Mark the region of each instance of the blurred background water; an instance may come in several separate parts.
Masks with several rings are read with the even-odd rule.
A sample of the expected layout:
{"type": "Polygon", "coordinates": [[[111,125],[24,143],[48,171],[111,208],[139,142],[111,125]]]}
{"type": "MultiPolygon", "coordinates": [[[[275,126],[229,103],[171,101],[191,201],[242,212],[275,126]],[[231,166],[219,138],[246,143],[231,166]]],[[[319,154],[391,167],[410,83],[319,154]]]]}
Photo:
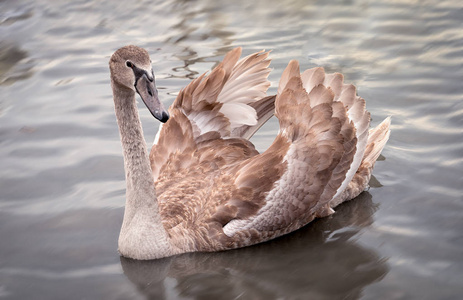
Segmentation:
{"type": "MultiPolygon", "coordinates": [[[[461,299],[463,288],[463,8],[461,1],[390,1],[382,0],[308,1],[288,0],[224,1],[220,0],[118,1],[84,1],[0,0],[0,299],[461,299]],[[152,57],[161,99],[169,106],[178,91],[199,74],[209,70],[233,47],[242,46],[245,55],[263,49],[272,50],[271,94],[275,92],[279,77],[290,59],[299,59],[302,68],[324,66],[328,72],[342,72],[348,82],[357,85],[359,95],[366,99],[373,126],[392,114],[392,135],[375,169],[370,191],[339,207],[333,216],[316,221],[293,234],[253,247],[216,254],[190,254],[149,262],[140,262],[118,258],[117,241],[123,213],[125,187],[122,155],[109,81],[108,59],[116,49],[127,44],[135,44],[147,49],[152,57]]],[[[265,150],[278,130],[277,120],[272,119],[253,140],[259,150],[265,150]]],[[[150,145],[159,124],[140,103],[140,111],[147,141],[150,145]]]]}

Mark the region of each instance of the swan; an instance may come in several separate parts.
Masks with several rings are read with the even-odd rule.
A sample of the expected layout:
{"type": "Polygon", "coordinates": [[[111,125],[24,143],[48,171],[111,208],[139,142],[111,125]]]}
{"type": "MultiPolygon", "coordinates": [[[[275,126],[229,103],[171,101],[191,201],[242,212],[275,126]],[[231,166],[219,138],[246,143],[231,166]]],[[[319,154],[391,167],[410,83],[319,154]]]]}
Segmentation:
{"type": "Polygon", "coordinates": [[[291,232],[318,218],[332,214],[336,206],[359,195],[367,186],[375,163],[390,135],[390,116],[370,131],[370,115],[365,106],[365,100],[357,96],[355,85],[345,84],[342,74],[326,74],[323,68],[308,69],[301,73],[297,61],[291,60],[282,74],[276,95],[267,96],[269,68],[269,52],[260,51],[240,59],[242,48],[234,48],[208,75],[203,74],[181,90],[167,112],[159,99],[149,53],[144,49],[130,45],[118,49],[111,57],[109,63],[113,97],[123,152],[126,183],[126,203],[117,249],[122,256],[140,260],[156,259],[188,252],[210,252],[238,248],[263,242],[291,232]],[[162,123],[150,153],[145,142],[136,104],[137,92],[153,116],[162,123]],[[278,118],[280,130],[270,147],[260,154],[248,139],[274,114],[278,118]]]}

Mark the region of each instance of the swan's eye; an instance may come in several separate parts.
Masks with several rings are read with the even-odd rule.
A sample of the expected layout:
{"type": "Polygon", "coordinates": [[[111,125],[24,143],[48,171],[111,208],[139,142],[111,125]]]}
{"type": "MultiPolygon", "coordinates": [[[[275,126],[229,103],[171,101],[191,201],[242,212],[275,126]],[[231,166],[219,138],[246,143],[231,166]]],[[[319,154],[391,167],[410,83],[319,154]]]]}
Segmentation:
{"type": "Polygon", "coordinates": [[[128,61],[126,61],[126,66],[130,68],[134,68],[134,64],[132,62],[128,61]]]}

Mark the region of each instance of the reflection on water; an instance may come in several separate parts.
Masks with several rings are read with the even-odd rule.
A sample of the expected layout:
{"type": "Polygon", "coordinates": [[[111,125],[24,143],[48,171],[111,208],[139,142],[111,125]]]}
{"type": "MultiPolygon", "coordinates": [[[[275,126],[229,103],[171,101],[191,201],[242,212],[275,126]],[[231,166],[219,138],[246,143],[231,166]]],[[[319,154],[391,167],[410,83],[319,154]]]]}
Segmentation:
{"type": "MultiPolygon", "coordinates": [[[[221,0],[58,1],[38,0],[0,0],[0,299],[231,299],[305,299],[311,297],[317,299],[459,299],[462,293],[463,247],[462,189],[463,183],[463,32],[461,25],[463,10],[459,0],[393,1],[380,0],[318,1],[286,0],[227,1],[221,0]],[[211,69],[229,49],[242,45],[244,55],[264,49],[271,50],[270,94],[275,92],[280,75],[290,59],[298,59],[304,68],[323,66],[330,72],[343,72],[346,82],[357,85],[359,95],[366,99],[374,124],[392,114],[392,135],[376,167],[369,192],[339,208],[334,216],[316,222],[293,234],[265,244],[229,252],[209,254],[189,254],[153,262],[137,262],[118,258],[117,241],[125,201],[123,161],[109,82],[108,59],[113,51],[126,44],[135,44],[148,49],[152,58],[160,97],[166,106],[172,102],[179,90],[200,74],[211,69]]],[[[262,151],[272,142],[279,124],[273,117],[251,141],[262,151]]],[[[159,125],[140,103],[140,113],[147,142],[151,144],[159,125]]]]}
{"type": "Polygon", "coordinates": [[[8,45],[3,42],[0,42],[0,84],[14,83],[14,79],[10,77],[5,76],[16,64],[22,60],[27,57],[27,53],[16,47],[12,45],[8,45]]]}
{"type": "Polygon", "coordinates": [[[388,270],[385,260],[373,250],[360,246],[352,237],[365,226],[373,223],[372,216],[376,208],[369,193],[363,193],[360,197],[341,206],[333,217],[317,221],[290,235],[262,244],[237,250],[215,253],[193,253],[152,261],[139,261],[121,258],[121,263],[125,274],[148,299],[169,299],[165,286],[172,286],[176,295],[189,299],[356,299],[361,297],[364,287],[384,277],[388,270]]]}

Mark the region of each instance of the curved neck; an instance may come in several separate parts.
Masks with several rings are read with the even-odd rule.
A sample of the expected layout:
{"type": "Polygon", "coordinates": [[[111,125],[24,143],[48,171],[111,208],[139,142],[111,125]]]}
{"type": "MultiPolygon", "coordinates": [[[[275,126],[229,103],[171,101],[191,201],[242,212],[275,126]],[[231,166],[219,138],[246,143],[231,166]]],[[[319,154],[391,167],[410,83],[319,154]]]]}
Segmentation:
{"type": "Polygon", "coordinates": [[[112,82],[115,110],[122,144],[126,178],[126,203],[123,222],[119,238],[119,252],[125,256],[137,259],[152,259],[167,256],[173,254],[168,235],[163,226],[158,206],[153,178],[146,144],[135,100],[135,92],[112,82]]]}
{"type": "Polygon", "coordinates": [[[115,105],[115,110],[120,133],[123,151],[127,189],[127,198],[126,209],[127,209],[157,206],[154,183],[146,144],[135,100],[135,92],[129,89],[119,88],[113,84],[113,90],[115,105]]]}

